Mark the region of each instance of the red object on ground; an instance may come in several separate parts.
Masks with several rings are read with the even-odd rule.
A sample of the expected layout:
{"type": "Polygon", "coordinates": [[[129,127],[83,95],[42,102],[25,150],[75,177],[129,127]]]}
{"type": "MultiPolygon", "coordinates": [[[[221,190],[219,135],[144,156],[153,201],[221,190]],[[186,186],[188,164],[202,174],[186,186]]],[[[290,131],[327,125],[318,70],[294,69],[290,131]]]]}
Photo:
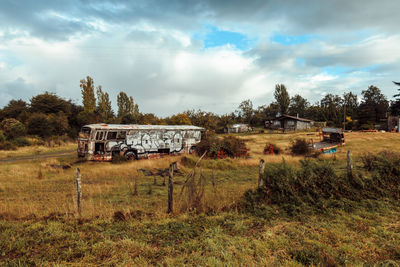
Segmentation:
{"type": "Polygon", "coordinates": [[[274,154],[274,150],[272,145],[269,145],[269,154],[272,155],[274,154]]]}
{"type": "Polygon", "coordinates": [[[220,159],[226,158],[227,157],[227,153],[222,149],[220,149],[217,154],[217,158],[220,159]]]}

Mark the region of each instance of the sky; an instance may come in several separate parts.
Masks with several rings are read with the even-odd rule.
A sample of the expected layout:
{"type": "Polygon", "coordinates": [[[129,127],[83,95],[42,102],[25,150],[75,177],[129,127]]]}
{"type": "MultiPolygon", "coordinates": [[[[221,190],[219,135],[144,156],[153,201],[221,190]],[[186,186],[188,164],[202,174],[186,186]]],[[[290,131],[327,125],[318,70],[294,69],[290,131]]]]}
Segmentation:
{"type": "Polygon", "coordinates": [[[89,76],[109,94],[115,108],[117,95],[121,90],[132,96],[142,112],[165,116],[191,109],[200,109],[221,114],[233,112],[243,100],[250,99],[255,107],[273,102],[273,92],[276,84],[285,84],[291,96],[299,94],[314,103],[328,93],[339,94],[349,91],[359,94],[370,85],[378,86],[390,100],[397,90],[392,81],[400,81],[400,15],[400,1],[339,0],[333,1],[307,0],[264,1],[219,0],[199,1],[115,0],[111,1],[75,0],[58,1],[30,0],[1,0],[0,5],[0,109],[12,99],[22,99],[27,101],[36,94],[48,91],[81,105],[79,81],[89,76]]]}

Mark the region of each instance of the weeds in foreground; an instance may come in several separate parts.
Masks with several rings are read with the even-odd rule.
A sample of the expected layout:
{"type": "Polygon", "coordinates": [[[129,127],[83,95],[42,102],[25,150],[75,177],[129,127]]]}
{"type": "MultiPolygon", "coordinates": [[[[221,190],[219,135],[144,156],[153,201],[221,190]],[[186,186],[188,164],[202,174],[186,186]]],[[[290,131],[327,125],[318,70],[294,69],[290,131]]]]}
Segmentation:
{"type": "Polygon", "coordinates": [[[308,160],[300,160],[301,165],[297,168],[286,164],[284,161],[279,164],[269,164],[265,167],[264,180],[264,186],[255,190],[250,190],[245,193],[242,204],[245,209],[259,214],[268,213],[272,205],[278,206],[283,211],[290,215],[323,213],[328,210],[335,209],[348,209],[357,203],[371,199],[387,199],[398,200],[400,197],[400,154],[383,152],[373,157],[369,156],[365,167],[371,171],[367,174],[362,172],[355,172],[351,175],[336,169],[332,162],[328,161],[308,160]]]}

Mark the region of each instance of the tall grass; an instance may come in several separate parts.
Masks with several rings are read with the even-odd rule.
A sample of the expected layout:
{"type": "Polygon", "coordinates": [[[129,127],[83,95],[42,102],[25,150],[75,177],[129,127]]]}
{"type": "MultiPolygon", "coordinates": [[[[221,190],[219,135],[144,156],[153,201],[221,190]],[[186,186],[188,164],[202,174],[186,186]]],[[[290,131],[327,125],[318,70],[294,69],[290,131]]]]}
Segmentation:
{"type": "Polygon", "coordinates": [[[359,171],[355,171],[349,174],[343,171],[337,170],[338,166],[334,166],[333,161],[313,160],[301,160],[299,168],[294,167],[283,162],[276,164],[270,164],[265,167],[264,180],[264,186],[254,191],[250,190],[246,192],[243,203],[246,208],[254,212],[259,212],[263,210],[268,210],[268,205],[277,205],[282,210],[289,214],[307,214],[320,213],[334,208],[345,209],[350,205],[359,202],[372,199],[389,199],[398,200],[400,197],[400,155],[392,152],[384,152],[374,156],[368,160],[368,167],[372,166],[374,167],[369,169],[369,173],[359,171]]]}

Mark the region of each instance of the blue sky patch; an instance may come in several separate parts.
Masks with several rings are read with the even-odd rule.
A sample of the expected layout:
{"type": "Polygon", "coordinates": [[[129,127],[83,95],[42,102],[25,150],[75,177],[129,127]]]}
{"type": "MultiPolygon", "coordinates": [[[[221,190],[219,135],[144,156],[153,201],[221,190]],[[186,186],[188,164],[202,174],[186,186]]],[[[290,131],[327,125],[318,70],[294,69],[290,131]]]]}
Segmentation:
{"type": "Polygon", "coordinates": [[[349,67],[339,66],[332,66],[330,67],[325,67],[324,66],[323,71],[330,75],[342,75],[346,73],[352,72],[354,69],[349,67]]]}
{"type": "Polygon", "coordinates": [[[13,53],[9,51],[0,50],[0,62],[4,62],[8,65],[12,67],[14,67],[18,66],[22,64],[21,60],[13,53]]]}
{"type": "Polygon", "coordinates": [[[250,38],[246,35],[242,33],[229,31],[220,30],[216,27],[208,24],[205,28],[205,33],[197,34],[193,35],[195,39],[199,39],[203,41],[205,49],[209,48],[222,46],[226,45],[230,45],[240,50],[247,50],[251,48],[256,44],[257,38],[250,38]]]}
{"type": "Polygon", "coordinates": [[[301,44],[309,42],[312,38],[313,39],[317,37],[314,35],[307,35],[291,36],[285,35],[275,34],[269,39],[273,42],[278,43],[285,45],[290,45],[301,44]]]}
{"type": "Polygon", "coordinates": [[[298,66],[303,67],[305,66],[305,59],[303,58],[296,58],[296,62],[298,66]]]}

